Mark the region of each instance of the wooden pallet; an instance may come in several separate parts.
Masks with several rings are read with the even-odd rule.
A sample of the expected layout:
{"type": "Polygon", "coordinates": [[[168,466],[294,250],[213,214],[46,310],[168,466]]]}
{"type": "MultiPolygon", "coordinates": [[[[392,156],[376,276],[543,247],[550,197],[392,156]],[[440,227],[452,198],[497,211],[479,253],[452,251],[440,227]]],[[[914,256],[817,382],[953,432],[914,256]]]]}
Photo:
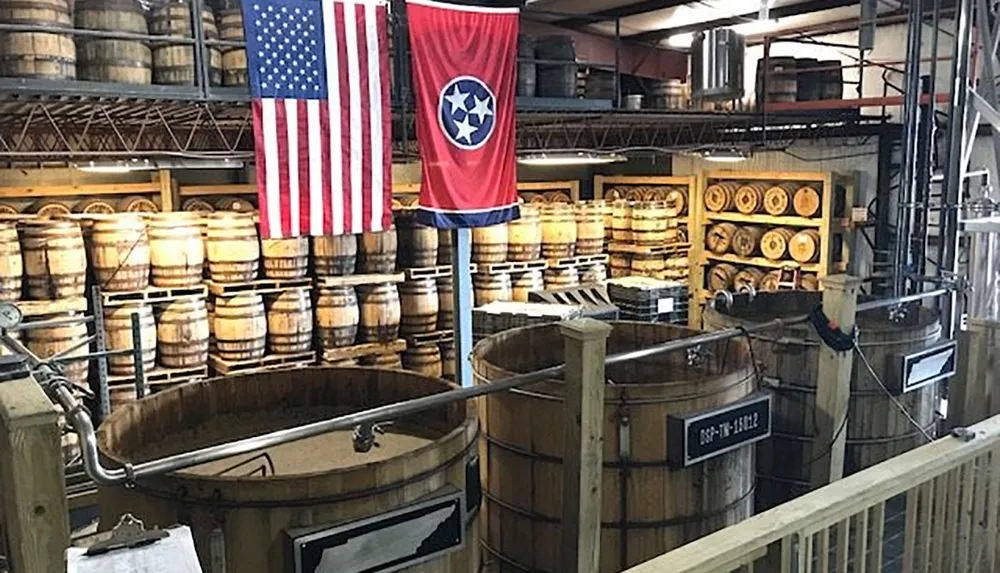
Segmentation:
{"type": "Polygon", "coordinates": [[[596,264],[607,264],[609,258],[607,254],[600,254],[596,255],[590,255],[550,259],[548,262],[548,268],[573,268],[583,266],[588,266],[596,264]]]}
{"type": "Polygon", "coordinates": [[[156,303],[167,302],[183,298],[199,297],[203,298],[208,294],[205,284],[185,287],[149,287],[145,289],[136,291],[107,292],[101,291],[102,303],[103,307],[118,306],[131,303],[156,303]]]}
{"type": "Polygon", "coordinates": [[[87,312],[88,304],[86,297],[80,296],[48,301],[18,301],[11,303],[19,308],[24,316],[40,316],[72,312],[87,312]]]}
{"type": "Polygon", "coordinates": [[[220,283],[210,280],[206,281],[209,292],[217,296],[231,296],[250,293],[263,294],[276,293],[294,289],[308,288],[312,287],[312,278],[305,277],[297,279],[262,279],[238,283],[220,283]]]}
{"type": "Polygon", "coordinates": [[[453,341],[454,337],[454,331],[450,329],[426,333],[417,334],[405,337],[408,348],[453,341]]]}
{"type": "Polygon", "coordinates": [[[387,342],[383,342],[367,343],[344,347],[328,349],[322,350],[322,361],[327,362],[338,361],[353,358],[378,355],[398,353],[403,351],[407,348],[407,344],[406,340],[400,339],[387,342]]]}
{"type": "MultiPolygon", "coordinates": [[[[146,383],[147,387],[173,385],[203,379],[208,377],[208,365],[183,368],[170,368],[157,366],[157,367],[145,373],[146,383]]],[[[134,385],[135,380],[133,376],[108,376],[108,384],[112,386],[129,385],[134,385]]]]}
{"type": "Polygon", "coordinates": [[[545,260],[534,260],[536,261],[513,262],[481,263],[474,263],[472,273],[494,274],[505,273],[521,273],[536,270],[543,270],[549,267],[549,262],[545,260]]]}
{"type": "Polygon", "coordinates": [[[647,254],[661,254],[665,256],[686,256],[691,248],[691,243],[674,243],[662,245],[648,246],[625,243],[610,243],[608,247],[609,252],[616,253],[616,252],[636,254],[636,253],[647,254]]]}
{"type": "Polygon", "coordinates": [[[449,276],[451,275],[452,269],[450,265],[441,265],[439,266],[412,268],[404,269],[405,280],[408,281],[449,276]]]}
{"type": "Polygon", "coordinates": [[[397,283],[402,282],[407,279],[405,273],[394,273],[390,274],[364,274],[320,277],[316,279],[317,286],[326,287],[354,286],[385,283],[397,283]]]}
{"type": "Polygon", "coordinates": [[[268,355],[261,358],[236,361],[227,361],[213,354],[209,354],[209,364],[214,371],[221,375],[253,373],[268,370],[297,368],[316,364],[316,351],[309,351],[300,353],[288,354],[278,354],[268,355]]]}

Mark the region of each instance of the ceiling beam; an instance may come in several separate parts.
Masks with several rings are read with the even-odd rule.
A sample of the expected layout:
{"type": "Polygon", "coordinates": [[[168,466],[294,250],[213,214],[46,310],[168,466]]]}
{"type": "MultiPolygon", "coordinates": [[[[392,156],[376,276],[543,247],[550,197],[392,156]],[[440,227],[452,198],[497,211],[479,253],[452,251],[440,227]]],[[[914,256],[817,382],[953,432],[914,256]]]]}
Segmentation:
{"type": "Polygon", "coordinates": [[[643,14],[690,3],[692,0],[645,0],[636,3],[587,14],[550,22],[561,27],[575,29],[599,22],[611,21],[621,18],[643,14]]]}
{"type": "MultiPolygon", "coordinates": [[[[673,35],[701,31],[721,27],[730,26],[758,18],[758,11],[748,12],[747,13],[683,26],[645,32],[624,37],[630,41],[655,44],[673,35]]],[[[858,6],[858,0],[810,0],[802,3],[772,8],[769,16],[774,19],[800,15],[847,6],[858,6]]]]}

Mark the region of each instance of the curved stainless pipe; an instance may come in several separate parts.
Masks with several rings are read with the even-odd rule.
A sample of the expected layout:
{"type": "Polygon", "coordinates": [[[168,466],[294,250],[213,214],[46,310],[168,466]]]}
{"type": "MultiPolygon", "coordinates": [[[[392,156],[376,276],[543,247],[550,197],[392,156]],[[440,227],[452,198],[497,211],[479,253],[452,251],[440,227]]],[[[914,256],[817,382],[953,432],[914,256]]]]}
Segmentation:
{"type": "MultiPolygon", "coordinates": [[[[334,431],[351,429],[362,423],[383,422],[467,399],[508,390],[543,380],[562,373],[565,365],[557,365],[533,372],[517,375],[487,384],[434,394],[403,402],[389,404],[312,423],[165,457],[134,465],[128,464],[120,468],[109,469],[101,465],[94,428],[88,414],[60,377],[51,375],[51,370],[25,349],[30,360],[41,367],[42,385],[63,407],[70,422],[79,435],[85,470],[92,480],[99,485],[112,485],[126,483],[139,478],[162,474],[334,431]]],[[[737,328],[711,332],[607,357],[605,364],[611,365],[718,341],[744,336],[749,332],[802,323],[808,320],[806,314],[737,328]]],[[[930,292],[858,304],[858,312],[893,306],[926,298],[948,294],[951,289],[938,289],[930,292]]],[[[6,334],[2,337],[6,343],[11,338],[6,334]]]]}

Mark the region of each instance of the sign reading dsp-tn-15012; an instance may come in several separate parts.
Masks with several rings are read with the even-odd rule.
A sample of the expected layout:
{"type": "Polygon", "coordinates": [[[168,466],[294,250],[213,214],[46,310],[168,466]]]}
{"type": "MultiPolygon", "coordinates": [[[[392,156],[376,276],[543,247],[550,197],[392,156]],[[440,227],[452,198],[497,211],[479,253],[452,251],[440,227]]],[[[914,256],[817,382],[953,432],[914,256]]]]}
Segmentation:
{"type": "Polygon", "coordinates": [[[669,464],[677,469],[697,464],[740,447],[768,438],[771,434],[771,394],[767,392],[757,392],[740,401],[707,411],[667,416],[668,447],[667,456],[669,464]]]}

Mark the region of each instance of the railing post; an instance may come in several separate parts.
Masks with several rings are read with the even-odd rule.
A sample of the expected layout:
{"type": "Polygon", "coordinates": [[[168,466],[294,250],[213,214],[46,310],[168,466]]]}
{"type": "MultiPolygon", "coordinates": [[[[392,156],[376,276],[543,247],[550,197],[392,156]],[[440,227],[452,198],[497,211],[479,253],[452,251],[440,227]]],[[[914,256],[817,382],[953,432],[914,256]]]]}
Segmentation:
{"type": "Polygon", "coordinates": [[[565,343],[565,375],[563,483],[563,503],[561,556],[561,573],[598,573],[599,563],[602,462],[606,341],[612,328],[607,324],[593,319],[582,319],[562,323],[561,328],[565,343]]]}
{"type": "MultiPolygon", "coordinates": [[[[837,352],[825,345],[821,345],[818,369],[815,419],[818,432],[815,443],[819,451],[811,466],[811,487],[817,488],[843,478],[845,446],[847,431],[847,420],[853,359],[853,349],[843,352],[837,352]]],[[[823,311],[843,332],[850,332],[854,329],[858,293],[861,282],[859,278],[847,275],[834,275],[822,279],[823,293],[823,311]]]]}
{"type": "Polygon", "coordinates": [[[50,573],[65,570],[63,554],[69,542],[69,528],[58,412],[33,378],[29,377],[0,383],[0,485],[3,501],[0,511],[11,570],[20,573],[50,573]]]}

